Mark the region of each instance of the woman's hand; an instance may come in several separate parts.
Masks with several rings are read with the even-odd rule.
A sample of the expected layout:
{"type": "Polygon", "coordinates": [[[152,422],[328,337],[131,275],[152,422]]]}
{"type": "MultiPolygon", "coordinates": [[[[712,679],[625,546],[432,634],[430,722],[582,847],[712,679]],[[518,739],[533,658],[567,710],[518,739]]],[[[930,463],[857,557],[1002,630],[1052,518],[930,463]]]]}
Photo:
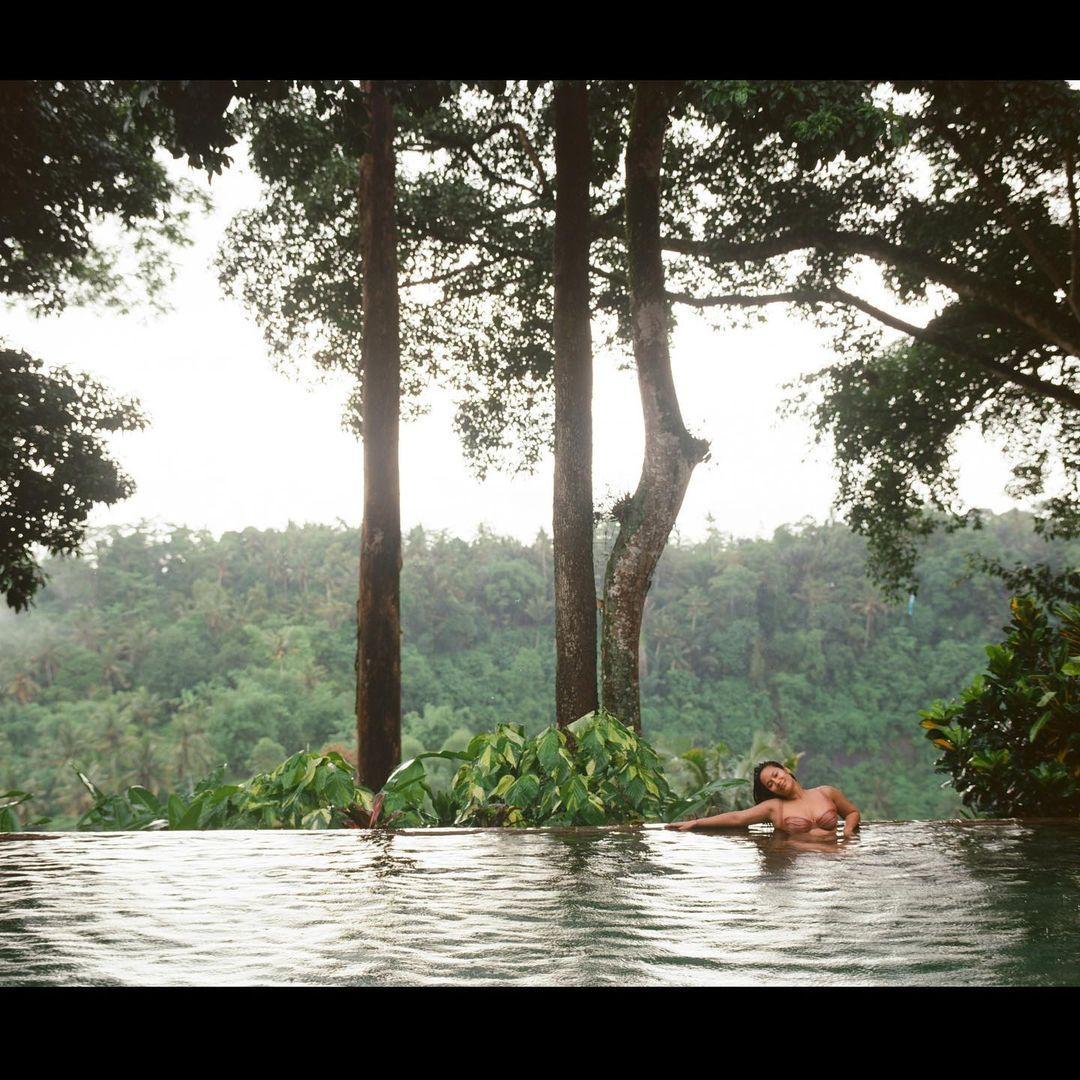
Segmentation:
{"type": "Polygon", "coordinates": [[[697,819],[686,821],[669,823],[665,825],[665,829],[683,831],[688,831],[694,828],[698,823],[697,819]]]}
{"type": "Polygon", "coordinates": [[[824,791],[833,801],[838,811],[844,818],[843,838],[846,840],[851,838],[860,825],[861,815],[856,806],[847,799],[839,789],[825,786],[824,791]]]}

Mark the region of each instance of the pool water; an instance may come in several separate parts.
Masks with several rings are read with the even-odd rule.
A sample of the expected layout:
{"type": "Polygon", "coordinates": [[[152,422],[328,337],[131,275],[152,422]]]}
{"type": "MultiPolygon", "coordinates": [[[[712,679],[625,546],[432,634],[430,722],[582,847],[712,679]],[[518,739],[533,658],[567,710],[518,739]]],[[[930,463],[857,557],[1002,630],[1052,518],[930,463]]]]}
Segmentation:
{"type": "Polygon", "coordinates": [[[653,827],[619,829],[92,833],[0,836],[0,985],[758,985],[1080,985],[1080,822],[869,822],[851,842],[815,844],[757,830],[683,833],[653,827]]]}

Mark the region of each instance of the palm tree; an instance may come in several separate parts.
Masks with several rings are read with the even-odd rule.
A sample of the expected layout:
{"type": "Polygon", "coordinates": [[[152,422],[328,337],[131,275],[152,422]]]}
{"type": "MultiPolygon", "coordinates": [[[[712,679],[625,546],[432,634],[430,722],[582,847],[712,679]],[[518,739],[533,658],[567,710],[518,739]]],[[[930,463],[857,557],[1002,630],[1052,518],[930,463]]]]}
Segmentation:
{"type": "Polygon", "coordinates": [[[130,764],[130,774],[137,784],[149,790],[159,790],[164,787],[167,779],[165,767],[158,754],[156,741],[149,733],[144,733],[133,748],[130,764]]]}
{"type": "Polygon", "coordinates": [[[100,651],[101,663],[101,677],[104,683],[110,690],[114,691],[127,688],[130,684],[128,664],[125,659],[125,651],[120,643],[111,642],[100,651]]]}
{"type": "Polygon", "coordinates": [[[54,683],[56,674],[59,669],[61,660],[61,653],[58,643],[54,640],[49,640],[41,645],[33,657],[32,662],[40,675],[43,683],[47,687],[54,683]]]}
{"type": "Polygon", "coordinates": [[[119,714],[112,702],[106,702],[94,727],[93,738],[93,750],[104,767],[109,779],[114,782],[121,778],[125,770],[125,758],[132,745],[132,727],[119,714]]]}
{"type": "Polygon", "coordinates": [[[888,610],[888,606],[883,602],[879,593],[867,584],[859,598],[850,605],[850,609],[865,616],[865,628],[863,642],[863,651],[868,648],[871,638],[875,614],[882,614],[888,610]]]}
{"type": "Polygon", "coordinates": [[[203,730],[204,718],[202,714],[203,706],[192,701],[188,708],[181,708],[174,716],[169,728],[175,740],[171,760],[177,783],[182,784],[186,779],[203,774],[212,764],[213,754],[209,741],[203,730]]]}
{"type": "Polygon", "coordinates": [[[134,724],[144,732],[156,726],[164,710],[164,701],[160,696],[149,691],[144,687],[139,687],[129,698],[126,704],[126,714],[134,724]]]}
{"type": "Polygon", "coordinates": [[[703,590],[696,585],[692,585],[684,592],[683,605],[686,611],[690,616],[690,635],[696,634],[697,619],[707,612],[709,607],[709,601],[703,590]]]}

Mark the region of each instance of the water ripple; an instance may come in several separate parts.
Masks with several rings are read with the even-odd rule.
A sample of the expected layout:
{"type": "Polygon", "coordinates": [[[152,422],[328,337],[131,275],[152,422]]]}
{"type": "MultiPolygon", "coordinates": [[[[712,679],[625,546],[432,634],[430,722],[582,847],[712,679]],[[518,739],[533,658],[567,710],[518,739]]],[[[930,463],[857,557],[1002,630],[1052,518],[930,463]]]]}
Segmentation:
{"type": "Polygon", "coordinates": [[[0,837],[0,985],[493,984],[547,985],[772,984],[1065,985],[1080,982],[1080,826],[1011,822],[969,823],[872,823],[852,844],[797,844],[765,832],[686,835],[654,828],[607,830],[466,830],[385,834],[354,831],[83,834],[0,837]]]}

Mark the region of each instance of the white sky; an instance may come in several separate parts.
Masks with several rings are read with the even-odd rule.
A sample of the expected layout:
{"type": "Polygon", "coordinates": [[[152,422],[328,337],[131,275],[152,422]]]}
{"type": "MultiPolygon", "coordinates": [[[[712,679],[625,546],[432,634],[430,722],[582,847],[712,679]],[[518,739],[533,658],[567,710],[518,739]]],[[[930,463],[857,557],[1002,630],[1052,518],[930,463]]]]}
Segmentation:
{"type": "MultiPolygon", "coordinates": [[[[146,431],[113,437],[113,453],[138,486],[133,498],[92,512],[91,525],[130,524],[143,520],[221,531],[285,526],[289,521],[359,524],[362,504],[362,449],[340,426],[348,380],[294,382],[274,370],[258,329],[239,303],[224,298],[211,264],[226,225],[235,213],[258,202],[259,183],[235,154],[238,166],[215,178],[209,190],[216,209],[193,224],[194,245],[178,254],[179,274],[169,294],[170,314],[122,316],[104,310],[76,309],[38,320],[15,304],[4,315],[6,342],[47,362],[90,373],[118,393],[138,397],[151,422],[146,431]]],[[[694,473],[676,530],[685,540],[704,536],[710,514],[720,530],[739,536],[767,536],[781,523],[827,517],[834,489],[828,448],[812,448],[808,426],[776,416],[783,384],[830,361],[826,336],[777,306],[767,325],[746,331],[717,333],[683,308],[673,350],[675,378],[687,426],[712,442],[712,458],[694,473]]],[[[533,477],[492,475],[482,484],[469,475],[452,429],[452,402],[447,394],[433,391],[431,414],[401,430],[402,528],[418,524],[471,538],[480,524],[530,542],[541,528],[551,532],[552,460],[547,456],[533,477]]],[[[594,382],[594,492],[597,503],[636,486],[644,438],[635,373],[618,369],[625,356],[597,355],[594,382]]],[[[1008,474],[999,452],[972,434],[960,444],[961,492],[968,503],[1002,511],[1016,504],[1002,493],[1008,474]]],[[[869,284],[863,294],[894,311],[896,305],[869,284]]]]}

